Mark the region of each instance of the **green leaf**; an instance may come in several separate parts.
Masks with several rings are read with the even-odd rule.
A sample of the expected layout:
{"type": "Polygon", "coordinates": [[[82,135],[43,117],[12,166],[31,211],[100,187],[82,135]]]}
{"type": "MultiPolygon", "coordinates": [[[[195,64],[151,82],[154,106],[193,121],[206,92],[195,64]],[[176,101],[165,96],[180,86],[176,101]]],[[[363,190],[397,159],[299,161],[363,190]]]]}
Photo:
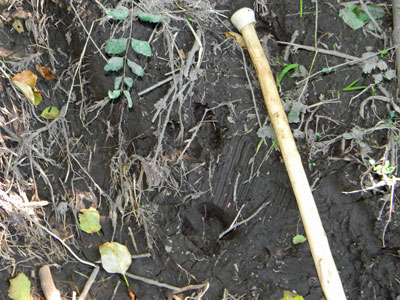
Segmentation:
{"type": "Polygon", "coordinates": [[[361,20],[358,17],[355,11],[357,7],[356,5],[349,3],[344,8],[340,9],[339,13],[339,17],[341,17],[346,24],[349,25],[352,29],[356,30],[363,27],[365,23],[361,20]]]}
{"type": "MultiPolygon", "coordinates": [[[[367,8],[373,19],[377,20],[381,18],[385,15],[385,10],[382,8],[378,6],[374,5],[366,5],[367,8]]],[[[354,12],[360,20],[366,22],[370,21],[370,20],[369,16],[365,13],[361,6],[357,5],[355,5],[354,12]]]]}
{"type": "Polygon", "coordinates": [[[107,15],[110,16],[115,19],[120,20],[124,20],[129,16],[129,12],[130,12],[128,8],[121,6],[119,6],[115,8],[115,9],[107,11],[107,15]]]}
{"type": "Polygon", "coordinates": [[[112,91],[108,90],[108,97],[111,99],[115,99],[119,97],[121,93],[121,90],[114,90],[112,91]]]}
{"type": "Polygon", "coordinates": [[[79,212],[79,225],[81,230],[88,233],[96,233],[101,230],[100,219],[100,215],[98,211],[94,208],[92,207],[88,209],[81,209],[79,212]]]}
{"type": "Polygon", "coordinates": [[[118,76],[120,77],[116,77],[114,81],[114,90],[116,90],[120,89],[121,84],[122,80],[122,76],[118,76]]]}
{"type": "Polygon", "coordinates": [[[126,98],[128,102],[128,107],[130,110],[133,106],[133,104],[131,96],[129,92],[130,91],[124,90],[123,93],[126,98]]]}
{"type": "Polygon", "coordinates": [[[322,72],[325,73],[330,73],[330,69],[326,67],[322,69],[322,72]]]}
{"type": "Polygon", "coordinates": [[[150,45],[149,44],[147,41],[144,41],[133,39],[131,45],[133,50],[138,53],[149,57],[152,54],[150,45]]]}
{"type": "Polygon", "coordinates": [[[283,298],[279,299],[282,300],[303,300],[305,299],[301,296],[294,293],[290,291],[285,290],[283,294],[283,298]]]}
{"type": "Polygon", "coordinates": [[[140,77],[143,76],[144,72],[144,69],[140,66],[134,62],[128,59],[127,62],[128,66],[129,66],[133,73],[140,77]]]}
{"type": "Polygon", "coordinates": [[[278,88],[279,86],[281,81],[284,77],[289,71],[294,69],[294,71],[295,73],[299,66],[298,64],[291,64],[289,65],[283,69],[278,78],[276,84],[278,88]]]}
{"type": "Polygon", "coordinates": [[[121,57],[112,57],[107,63],[104,68],[105,71],[117,71],[121,69],[122,69],[123,65],[123,58],[121,57]]]}
{"type": "Polygon", "coordinates": [[[126,85],[127,86],[130,88],[133,86],[133,79],[130,77],[124,77],[124,82],[126,85]]]}
{"type": "Polygon", "coordinates": [[[99,251],[101,256],[101,260],[103,268],[109,273],[118,273],[123,275],[126,283],[129,288],[129,285],[127,280],[125,274],[129,267],[132,261],[131,255],[127,247],[123,245],[116,242],[107,242],[99,247],[99,251]]]}
{"type": "Polygon", "coordinates": [[[344,91],[348,91],[361,90],[366,88],[368,86],[355,86],[355,85],[359,80],[360,79],[355,79],[357,80],[354,80],[351,84],[341,90],[344,91]]]}
{"type": "Polygon", "coordinates": [[[302,235],[297,235],[293,237],[292,242],[292,243],[296,245],[297,244],[304,243],[306,241],[306,237],[305,237],[302,235]]]}
{"type": "Polygon", "coordinates": [[[118,39],[111,39],[107,41],[105,48],[106,53],[111,54],[119,54],[125,51],[127,47],[127,43],[128,39],[126,38],[122,38],[118,39]]]}
{"type": "Polygon", "coordinates": [[[54,106],[47,106],[42,112],[40,116],[45,119],[50,120],[54,119],[58,116],[60,112],[58,108],[54,106]]]}
{"type": "Polygon", "coordinates": [[[10,280],[10,286],[8,291],[8,295],[11,299],[18,300],[31,300],[30,287],[31,289],[31,283],[27,276],[23,273],[19,273],[15,278],[11,279],[10,280]]]}
{"type": "Polygon", "coordinates": [[[161,22],[164,18],[163,16],[159,15],[151,14],[140,11],[138,11],[138,17],[143,21],[145,21],[155,23],[161,22]]]}

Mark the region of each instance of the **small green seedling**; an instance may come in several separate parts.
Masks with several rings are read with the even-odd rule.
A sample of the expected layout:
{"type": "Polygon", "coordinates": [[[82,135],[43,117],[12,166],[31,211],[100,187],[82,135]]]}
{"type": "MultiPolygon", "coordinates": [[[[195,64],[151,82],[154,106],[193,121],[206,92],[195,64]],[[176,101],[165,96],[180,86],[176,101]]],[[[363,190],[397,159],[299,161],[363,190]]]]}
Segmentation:
{"type": "Polygon", "coordinates": [[[283,294],[283,298],[279,299],[282,300],[303,300],[305,299],[301,296],[293,292],[286,290],[285,290],[283,294]]]}
{"type": "Polygon", "coordinates": [[[357,80],[354,80],[351,84],[341,90],[343,91],[347,91],[362,90],[368,87],[366,86],[355,86],[355,85],[359,80],[360,79],[355,79],[357,80]]]}
{"type": "Polygon", "coordinates": [[[282,70],[282,71],[278,77],[276,84],[278,88],[279,87],[282,80],[286,75],[289,71],[294,70],[293,73],[296,72],[299,66],[298,64],[291,64],[287,66],[282,70]]]}
{"type": "Polygon", "coordinates": [[[394,172],[395,168],[396,167],[390,166],[390,162],[387,160],[382,164],[376,165],[376,164],[375,160],[371,159],[369,162],[373,167],[374,173],[375,171],[378,175],[385,176],[391,175],[394,172]]]}
{"type": "Polygon", "coordinates": [[[299,235],[294,236],[292,240],[292,242],[294,245],[298,244],[303,243],[307,240],[305,236],[298,234],[299,235]]]}

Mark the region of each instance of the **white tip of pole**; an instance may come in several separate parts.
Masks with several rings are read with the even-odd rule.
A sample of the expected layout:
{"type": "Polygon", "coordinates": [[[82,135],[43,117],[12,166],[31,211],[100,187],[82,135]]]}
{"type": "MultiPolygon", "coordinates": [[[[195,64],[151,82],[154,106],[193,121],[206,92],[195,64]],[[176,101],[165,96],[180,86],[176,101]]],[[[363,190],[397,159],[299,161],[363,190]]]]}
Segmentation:
{"type": "Polygon", "coordinates": [[[250,9],[250,8],[245,7],[238,10],[232,15],[231,20],[231,21],[236,28],[240,31],[244,27],[249,24],[253,24],[256,23],[254,10],[250,9]]]}

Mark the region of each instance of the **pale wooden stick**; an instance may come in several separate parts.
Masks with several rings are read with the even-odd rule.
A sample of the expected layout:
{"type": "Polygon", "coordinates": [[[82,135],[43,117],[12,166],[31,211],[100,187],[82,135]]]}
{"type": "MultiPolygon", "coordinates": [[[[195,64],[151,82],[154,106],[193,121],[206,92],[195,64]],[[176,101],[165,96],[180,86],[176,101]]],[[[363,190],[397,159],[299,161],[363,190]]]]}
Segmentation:
{"type": "Polygon", "coordinates": [[[95,281],[98,273],[99,271],[99,266],[96,266],[93,270],[89,278],[86,283],[82,292],[78,299],[79,300],[85,300],[88,293],[91,287],[95,281]]]}
{"type": "Polygon", "coordinates": [[[39,271],[39,276],[41,284],[42,289],[46,300],[61,300],[61,297],[60,292],[55,286],[51,273],[49,266],[50,265],[46,265],[42,267],[41,267],[39,271]]]}
{"type": "Polygon", "coordinates": [[[231,19],[236,28],[241,32],[246,43],[248,51],[255,67],[261,87],[267,109],[278,140],[281,151],[292,186],[298,205],[318,275],[322,289],[327,300],[341,300],[346,299],[342,284],[333,259],[326,234],[323,228],[321,220],[312,194],[311,189],[302,164],[301,158],[298,151],[288,122],[287,117],[281,102],[273,75],[268,61],[264,53],[254,27],[255,21],[255,16],[253,11],[249,8],[242,8],[235,13],[231,19]]]}

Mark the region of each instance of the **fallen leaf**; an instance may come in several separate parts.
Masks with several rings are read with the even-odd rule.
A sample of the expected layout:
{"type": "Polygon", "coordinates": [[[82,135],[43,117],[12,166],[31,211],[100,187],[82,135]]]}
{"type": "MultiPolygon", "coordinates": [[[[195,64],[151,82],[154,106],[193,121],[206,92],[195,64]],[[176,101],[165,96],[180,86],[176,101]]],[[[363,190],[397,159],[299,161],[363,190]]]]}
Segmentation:
{"type": "Polygon", "coordinates": [[[8,295],[11,299],[18,300],[31,300],[31,296],[30,291],[31,287],[31,283],[27,276],[23,273],[19,273],[15,278],[11,279],[10,280],[10,286],[8,291],[8,295]]]}
{"type": "Polygon", "coordinates": [[[241,34],[234,32],[228,32],[225,34],[226,38],[229,38],[234,37],[236,41],[243,49],[247,49],[247,47],[245,42],[241,34]]]}
{"type": "Polygon", "coordinates": [[[13,28],[20,34],[24,32],[24,29],[22,24],[20,20],[16,19],[12,25],[13,28]]]}
{"type": "Polygon", "coordinates": [[[37,80],[37,75],[36,75],[32,72],[29,70],[24,70],[13,77],[12,80],[14,82],[16,81],[21,82],[29,86],[33,89],[35,87],[37,80]]]}
{"type": "Polygon", "coordinates": [[[123,275],[127,286],[129,286],[125,274],[129,267],[132,261],[132,257],[128,249],[125,245],[120,244],[116,242],[107,242],[99,247],[99,251],[101,256],[101,260],[103,268],[109,273],[118,273],[123,275]]]}
{"type": "Polygon", "coordinates": [[[25,96],[36,106],[42,101],[42,97],[40,92],[36,90],[35,86],[37,81],[37,77],[34,73],[29,70],[25,70],[15,75],[11,80],[25,96]]]}
{"type": "Polygon", "coordinates": [[[101,227],[100,222],[100,215],[98,211],[94,208],[92,207],[88,209],[81,209],[79,212],[79,223],[81,230],[82,230],[88,233],[95,233],[99,231],[100,231],[101,227]]]}
{"type": "Polygon", "coordinates": [[[186,55],[183,49],[180,49],[179,52],[183,60],[187,59],[186,58],[186,55]]]}
{"type": "Polygon", "coordinates": [[[43,78],[47,80],[50,80],[54,78],[54,74],[53,73],[50,69],[50,68],[39,66],[41,65],[37,64],[35,66],[36,69],[43,78]]]}
{"type": "Polygon", "coordinates": [[[41,116],[43,118],[48,120],[52,120],[54,119],[58,116],[60,112],[58,108],[54,106],[48,106],[42,111],[41,116]]]}

